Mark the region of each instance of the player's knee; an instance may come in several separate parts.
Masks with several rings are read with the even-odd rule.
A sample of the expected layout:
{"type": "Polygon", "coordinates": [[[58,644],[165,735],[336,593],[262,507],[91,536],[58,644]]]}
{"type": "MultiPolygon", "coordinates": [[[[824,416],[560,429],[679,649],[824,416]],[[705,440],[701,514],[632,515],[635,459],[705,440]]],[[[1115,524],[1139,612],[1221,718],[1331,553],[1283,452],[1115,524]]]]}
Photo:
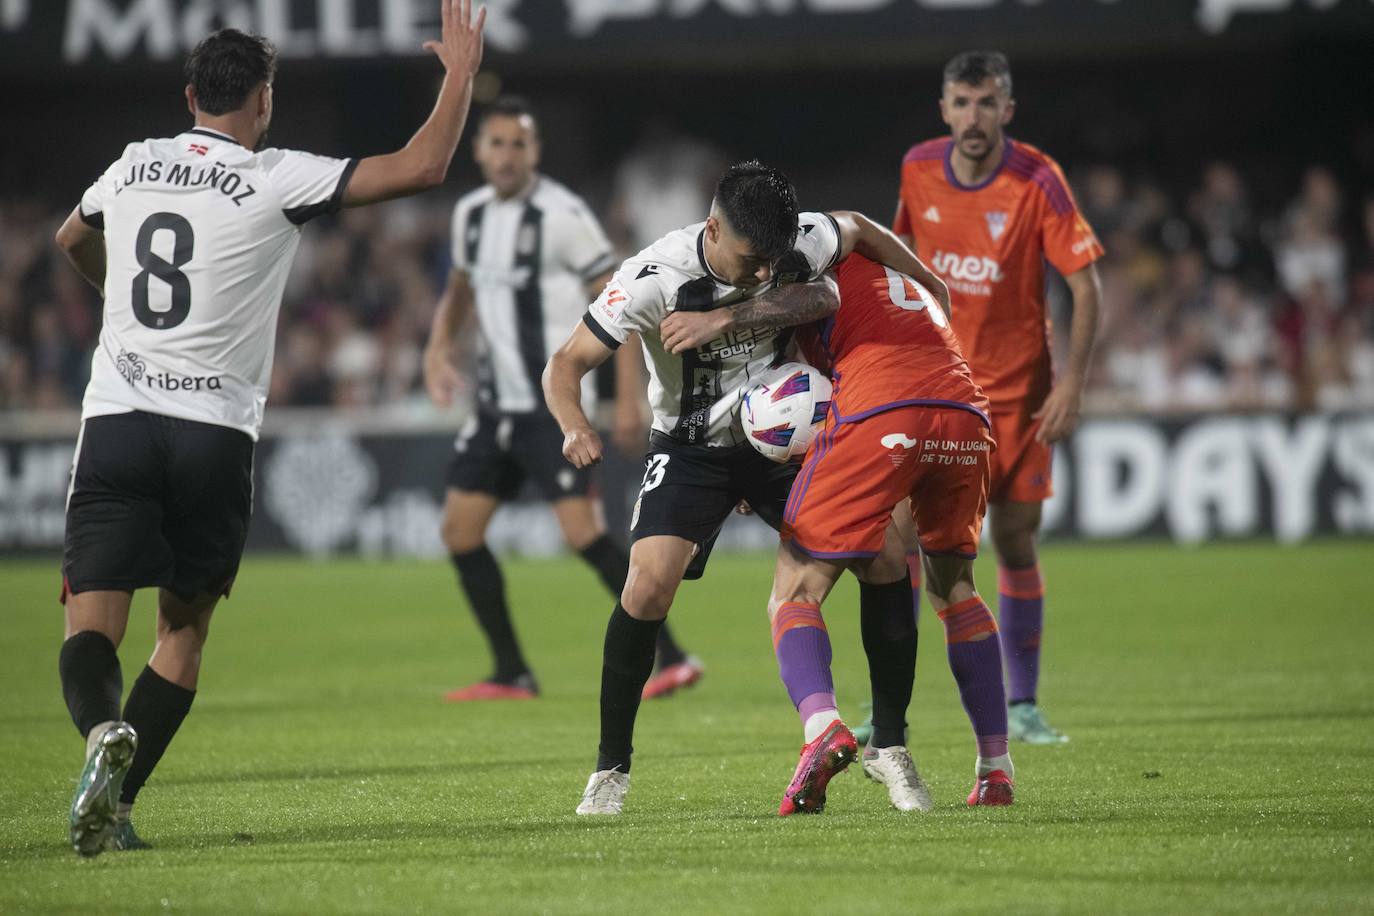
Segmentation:
{"type": "Polygon", "coordinates": [[[774,618],[781,608],[787,605],[810,605],[818,607],[822,604],[826,595],[820,591],[806,588],[802,582],[790,587],[786,585],[776,586],[770,597],[767,610],[770,621],[774,618]]]}
{"type": "Polygon", "coordinates": [[[1017,568],[1032,566],[1037,562],[1036,539],[1034,531],[1020,531],[993,537],[999,561],[1002,565],[1017,568]]]}
{"type": "Polygon", "coordinates": [[[1006,566],[1019,567],[1033,565],[1036,561],[1037,525],[1024,523],[1019,519],[1014,520],[1001,520],[990,526],[992,539],[998,555],[999,562],[1006,566]]]}
{"type": "Polygon", "coordinates": [[[666,618],[674,596],[677,584],[661,573],[632,565],[621,594],[621,605],[635,619],[652,620],[666,618]]]}
{"type": "Polygon", "coordinates": [[[484,532],[473,530],[460,519],[446,515],[441,523],[441,537],[446,548],[450,554],[468,553],[481,547],[484,543],[484,532]]]}
{"type": "Polygon", "coordinates": [[[861,570],[856,569],[856,576],[863,582],[873,584],[887,584],[910,576],[906,554],[903,550],[895,554],[885,551],[878,555],[861,570]]]}
{"type": "Polygon", "coordinates": [[[932,557],[927,555],[925,559],[925,586],[927,594],[933,599],[944,604],[952,604],[966,599],[976,593],[973,574],[973,561],[959,557],[947,556],[932,557]]]}

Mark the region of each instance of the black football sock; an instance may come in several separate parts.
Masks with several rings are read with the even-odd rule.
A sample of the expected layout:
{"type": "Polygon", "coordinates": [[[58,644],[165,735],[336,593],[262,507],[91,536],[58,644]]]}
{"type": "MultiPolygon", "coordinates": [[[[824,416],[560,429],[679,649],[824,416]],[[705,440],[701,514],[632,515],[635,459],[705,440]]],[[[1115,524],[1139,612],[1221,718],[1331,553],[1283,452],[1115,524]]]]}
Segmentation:
{"type": "MultiPolygon", "coordinates": [[[[594,568],[609,591],[618,599],[628,574],[629,559],[627,553],[607,535],[603,535],[582,550],[580,554],[586,562],[594,568]]],[[[686,661],[686,653],[674,640],[666,621],[659,631],[656,647],[656,663],[660,668],[686,661]]]]}
{"type": "Polygon", "coordinates": [[[622,591],[628,574],[629,564],[628,554],[608,535],[604,534],[579,551],[582,558],[594,569],[609,592],[618,599],[622,591]]]}
{"type": "Polygon", "coordinates": [[[72,719],[83,738],[99,723],[119,720],[119,705],[122,693],[122,672],[115,647],[109,638],[101,632],[86,630],[77,633],[62,643],[59,658],[59,672],[64,696],[72,719]]]}
{"type": "Polygon", "coordinates": [[[655,640],[663,622],[658,620],[641,620],[631,617],[618,601],[609,620],[605,637],[600,700],[601,726],[597,770],[619,769],[623,772],[629,772],[631,762],[633,729],[642,691],[653,669],[655,640]]]}
{"type": "Polygon", "coordinates": [[[503,683],[513,683],[522,675],[530,673],[516,639],[507,603],[503,576],[494,556],[485,545],[469,552],[452,554],[451,559],[457,571],[461,587],[478,622],[489,643],[496,665],[494,680],[503,683]]]}
{"type": "Polygon", "coordinates": [[[906,714],[912,695],[918,638],[909,577],[885,584],[860,583],[860,612],[862,641],[868,660],[873,706],[873,730],[870,744],[876,748],[905,745],[906,714]]]}
{"type": "Polygon", "coordinates": [[[197,691],[185,688],[166,680],[146,665],[131,689],[123,714],[124,721],[133,727],[138,737],[137,750],[122,787],[120,803],[131,804],[161,758],[191,707],[197,691]]]}
{"type": "Polygon", "coordinates": [[[682,663],[686,660],[687,656],[685,652],[675,641],[668,626],[665,621],[659,631],[656,640],[656,664],[660,668],[682,663]]]}

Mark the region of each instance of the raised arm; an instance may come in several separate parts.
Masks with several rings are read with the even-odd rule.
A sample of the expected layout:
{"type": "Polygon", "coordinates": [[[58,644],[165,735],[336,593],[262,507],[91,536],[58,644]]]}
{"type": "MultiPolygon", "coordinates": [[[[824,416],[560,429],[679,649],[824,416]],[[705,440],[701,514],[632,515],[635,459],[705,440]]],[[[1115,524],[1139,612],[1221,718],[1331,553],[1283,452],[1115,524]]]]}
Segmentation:
{"type": "Polygon", "coordinates": [[[950,308],[949,292],[943,280],[926,266],[905,243],[889,230],[859,213],[851,211],[838,211],[830,213],[839,226],[841,239],[841,258],[855,252],[910,276],[931,292],[948,315],[950,308]]]}
{"type": "Polygon", "coordinates": [[[442,183],[461,135],[471,101],[472,81],[481,62],[483,47],[482,33],[486,14],[485,5],[472,20],[470,0],[441,0],[442,40],[426,42],[423,46],[437,55],[446,72],[434,109],[405,147],[394,153],[361,159],[350,180],[343,198],[344,207],[360,206],[424,191],[442,183]]]}
{"type": "Polygon", "coordinates": [[[424,379],[427,391],[436,405],[446,408],[452,404],[454,394],[461,386],[462,382],[453,361],[454,349],[453,344],[458,331],[471,313],[474,301],[469,279],[464,271],[455,268],[450,271],[448,282],[437,304],[423,358],[424,379]]]}
{"type": "Polygon", "coordinates": [[[776,286],[755,297],[706,312],[674,312],[666,317],[660,327],[664,348],[675,355],[704,345],[723,334],[739,328],[779,328],[806,324],[829,316],[839,309],[840,302],[837,286],[828,274],[815,281],[776,286]]]}
{"type": "Polygon", "coordinates": [[[68,217],[59,229],[55,237],[56,243],[83,278],[103,294],[106,271],[106,252],[103,232],[90,226],[83,220],[78,206],[68,217]]]}
{"type": "Polygon", "coordinates": [[[611,357],[613,350],[594,335],[584,322],[579,322],[569,339],[552,355],[543,374],[542,381],[546,404],[565,436],[562,452],[565,458],[576,467],[580,468],[599,463],[603,455],[603,445],[582,408],[582,378],[611,357]]]}

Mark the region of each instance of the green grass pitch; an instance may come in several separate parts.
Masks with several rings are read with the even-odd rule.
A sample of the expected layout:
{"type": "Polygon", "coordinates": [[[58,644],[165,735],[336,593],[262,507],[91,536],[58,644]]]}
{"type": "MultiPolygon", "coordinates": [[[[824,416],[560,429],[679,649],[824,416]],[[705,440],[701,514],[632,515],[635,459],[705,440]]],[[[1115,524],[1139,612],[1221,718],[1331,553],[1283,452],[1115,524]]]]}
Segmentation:
{"type": "MultiPolygon", "coordinates": [[[[511,561],[505,566],[518,628],[546,695],[535,703],[454,706],[439,702],[441,693],[487,672],[485,650],[444,563],[309,562],[249,556],[232,599],[217,612],[196,707],[139,802],[134,823],[156,849],[79,861],[65,844],[65,816],[82,749],[61,700],[55,665],[62,630],[55,563],[0,563],[4,612],[0,760],[0,912],[612,912],[1253,912],[1374,911],[1374,549],[1369,542],[1324,542],[1290,549],[1252,543],[1183,550],[1168,545],[1048,546],[1043,561],[1050,597],[1042,703],[1073,740],[1063,748],[1013,747],[1019,786],[1013,809],[968,810],[962,801],[971,783],[973,743],[945,661],[940,625],[925,607],[910,743],[938,802],[931,815],[899,815],[856,769],[834,781],[823,816],[778,819],[775,808],[793,768],[801,731],[775,671],[763,609],[771,577],[771,557],[716,557],[704,581],[683,587],[673,619],[682,640],[708,664],[697,689],[641,709],[632,793],[624,817],[590,822],[571,813],[594,760],[601,634],[611,603],[579,561],[511,561]]],[[[845,582],[827,606],[839,696],[853,719],[867,691],[853,584],[845,582]]],[[[122,654],[127,686],[145,663],[153,631],[152,594],[140,595],[122,654]]],[[[995,592],[995,570],[984,561],[979,581],[995,592]]]]}

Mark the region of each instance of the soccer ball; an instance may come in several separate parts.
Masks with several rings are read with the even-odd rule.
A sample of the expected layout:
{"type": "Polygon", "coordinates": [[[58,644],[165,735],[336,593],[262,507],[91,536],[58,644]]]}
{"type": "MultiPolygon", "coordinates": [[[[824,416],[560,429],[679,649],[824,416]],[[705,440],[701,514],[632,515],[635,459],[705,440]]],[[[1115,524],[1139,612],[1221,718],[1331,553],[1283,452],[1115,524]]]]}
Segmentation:
{"type": "Polygon", "coordinates": [[[828,378],[816,368],[802,363],[790,362],[771,369],[743,391],[740,403],[741,423],[749,443],[764,456],[776,462],[783,463],[804,455],[811,441],[822,425],[829,409],[832,387],[828,378]]]}

